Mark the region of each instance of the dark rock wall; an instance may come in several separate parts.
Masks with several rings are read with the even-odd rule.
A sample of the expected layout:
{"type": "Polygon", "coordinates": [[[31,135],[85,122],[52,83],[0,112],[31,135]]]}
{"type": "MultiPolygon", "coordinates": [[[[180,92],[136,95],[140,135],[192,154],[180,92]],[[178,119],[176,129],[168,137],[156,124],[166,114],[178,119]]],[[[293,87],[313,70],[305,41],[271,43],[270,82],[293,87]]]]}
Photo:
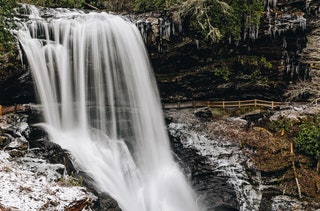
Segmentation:
{"type": "MultiPolygon", "coordinates": [[[[229,38],[215,44],[209,43],[201,39],[198,32],[190,31],[183,19],[173,19],[169,14],[150,13],[133,17],[128,16],[134,20],[140,20],[136,24],[140,30],[147,47],[156,76],[161,96],[163,101],[214,100],[232,100],[257,98],[262,99],[285,100],[283,95],[289,85],[301,80],[309,80],[317,75],[320,68],[319,47],[319,28],[320,2],[313,0],[277,0],[277,7],[265,0],[265,11],[262,16],[257,39],[252,39],[244,35],[238,43],[229,38]],[[252,65],[239,67],[239,57],[251,60],[265,58],[267,63],[273,64],[271,68],[262,68],[258,66],[252,69],[252,65]]],[[[16,58],[17,67],[2,72],[0,83],[0,104],[28,103],[36,101],[32,78],[30,74],[20,66],[20,59],[16,58]]],[[[9,63],[4,61],[1,63],[9,63]]]]}
{"type": "Polygon", "coordinates": [[[167,25],[158,23],[154,21],[152,29],[157,28],[157,30],[149,33],[154,39],[147,40],[147,45],[163,101],[175,101],[229,99],[239,99],[260,98],[264,99],[285,100],[283,94],[290,84],[303,80],[310,80],[312,71],[310,67],[317,62],[309,62],[310,56],[312,61],[318,60],[316,38],[309,38],[313,34],[317,34],[317,22],[319,14],[319,2],[299,0],[293,1],[278,0],[276,6],[266,3],[259,30],[259,35],[257,39],[246,38],[236,42],[228,39],[216,44],[209,43],[199,39],[196,33],[188,30],[184,23],[176,23],[167,18],[167,25]],[[247,78],[241,77],[242,72],[231,60],[239,56],[264,58],[273,65],[268,71],[261,69],[261,77],[268,79],[264,84],[254,78],[248,79],[254,72],[249,73],[247,78]],[[222,67],[229,69],[229,76],[227,80],[221,77],[217,77],[216,70],[222,67]],[[167,33],[160,34],[161,30],[167,33]],[[168,36],[167,30],[171,31],[168,36]]]}

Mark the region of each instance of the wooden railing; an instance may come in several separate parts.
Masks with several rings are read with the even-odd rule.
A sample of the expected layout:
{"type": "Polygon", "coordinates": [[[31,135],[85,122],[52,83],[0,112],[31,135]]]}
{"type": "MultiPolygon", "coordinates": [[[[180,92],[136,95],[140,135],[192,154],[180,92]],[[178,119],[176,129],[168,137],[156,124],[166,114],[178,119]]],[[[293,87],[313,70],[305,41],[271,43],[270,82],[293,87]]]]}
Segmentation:
{"type": "Polygon", "coordinates": [[[287,103],[283,102],[268,101],[255,99],[253,100],[249,100],[229,101],[197,101],[185,102],[169,103],[163,104],[163,108],[166,109],[174,109],[195,108],[206,107],[213,108],[238,108],[251,106],[258,107],[264,107],[273,109],[282,105],[284,105],[287,103]]]}
{"type": "MultiPolygon", "coordinates": [[[[287,104],[286,102],[282,102],[270,101],[254,99],[255,100],[250,100],[228,101],[193,101],[187,102],[167,103],[163,104],[163,108],[166,109],[176,109],[197,108],[205,107],[214,108],[238,108],[251,106],[256,107],[264,107],[273,109],[287,104]]],[[[0,116],[6,114],[10,113],[27,111],[33,109],[37,109],[41,108],[41,105],[33,104],[18,104],[20,105],[6,106],[1,106],[0,104],[0,116]]],[[[306,104],[302,102],[299,103],[295,102],[294,104],[306,104]]]]}

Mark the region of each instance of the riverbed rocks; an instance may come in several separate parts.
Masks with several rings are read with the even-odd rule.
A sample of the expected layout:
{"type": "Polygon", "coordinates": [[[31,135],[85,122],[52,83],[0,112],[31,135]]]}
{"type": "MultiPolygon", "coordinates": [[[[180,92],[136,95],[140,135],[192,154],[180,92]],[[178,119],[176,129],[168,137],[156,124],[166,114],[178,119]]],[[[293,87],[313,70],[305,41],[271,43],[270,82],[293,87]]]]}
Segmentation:
{"type": "Polygon", "coordinates": [[[195,116],[196,116],[204,120],[210,120],[212,117],[213,116],[212,113],[208,107],[204,107],[206,108],[200,108],[195,110],[194,112],[195,116]]]}

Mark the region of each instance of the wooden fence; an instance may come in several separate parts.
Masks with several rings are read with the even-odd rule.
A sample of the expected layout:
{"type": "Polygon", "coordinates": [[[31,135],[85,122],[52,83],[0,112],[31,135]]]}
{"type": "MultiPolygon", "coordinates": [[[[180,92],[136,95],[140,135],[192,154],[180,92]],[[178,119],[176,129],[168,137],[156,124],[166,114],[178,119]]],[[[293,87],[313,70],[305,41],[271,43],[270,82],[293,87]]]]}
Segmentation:
{"type": "Polygon", "coordinates": [[[273,109],[277,107],[279,107],[286,104],[285,102],[281,102],[269,101],[255,99],[253,100],[249,100],[229,101],[195,101],[187,102],[169,103],[163,104],[163,108],[166,109],[174,109],[195,108],[206,107],[213,108],[238,108],[251,106],[258,107],[264,107],[273,109]]]}
{"type": "MultiPolygon", "coordinates": [[[[282,106],[280,105],[284,105],[288,104],[284,102],[268,101],[255,99],[254,100],[250,100],[228,101],[197,101],[185,102],[169,103],[163,104],[163,108],[166,109],[176,109],[197,108],[203,107],[216,108],[238,108],[251,106],[256,107],[264,107],[273,109],[282,106]]],[[[30,104],[20,104],[22,105],[6,106],[1,106],[0,104],[0,116],[5,114],[17,112],[21,112],[29,110],[33,108],[37,108],[42,106],[30,104]]]]}

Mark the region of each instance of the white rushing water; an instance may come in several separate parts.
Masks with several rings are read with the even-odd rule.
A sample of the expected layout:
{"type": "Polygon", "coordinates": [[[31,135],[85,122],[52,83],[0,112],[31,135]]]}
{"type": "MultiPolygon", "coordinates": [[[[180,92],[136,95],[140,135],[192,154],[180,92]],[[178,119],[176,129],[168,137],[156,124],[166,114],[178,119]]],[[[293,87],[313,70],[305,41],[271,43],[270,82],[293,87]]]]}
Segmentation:
{"type": "Polygon", "coordinates": [[[34,77],[43,108],[46,122],[44,126],[48,131],[52,140],[70,151],[75,158],[77,165],[94,179],[97,188],[101,191],[107,192],[118,201],[121,208],[125,211],[195,211],[199,210],[194,193],[172,157],[168,139],[164,125],[159,98],[144,45],[138,30],[134,24],[127,22],[123,18],[105,13],[93,13],[85,14],[81,12],[64,10],[54,10],[55,16],[45,19],[41,17],[41,11],[32,6],[25,6],[30,13],[28,22],[27,20],[17,34],[26,56],[34,77]]]}

